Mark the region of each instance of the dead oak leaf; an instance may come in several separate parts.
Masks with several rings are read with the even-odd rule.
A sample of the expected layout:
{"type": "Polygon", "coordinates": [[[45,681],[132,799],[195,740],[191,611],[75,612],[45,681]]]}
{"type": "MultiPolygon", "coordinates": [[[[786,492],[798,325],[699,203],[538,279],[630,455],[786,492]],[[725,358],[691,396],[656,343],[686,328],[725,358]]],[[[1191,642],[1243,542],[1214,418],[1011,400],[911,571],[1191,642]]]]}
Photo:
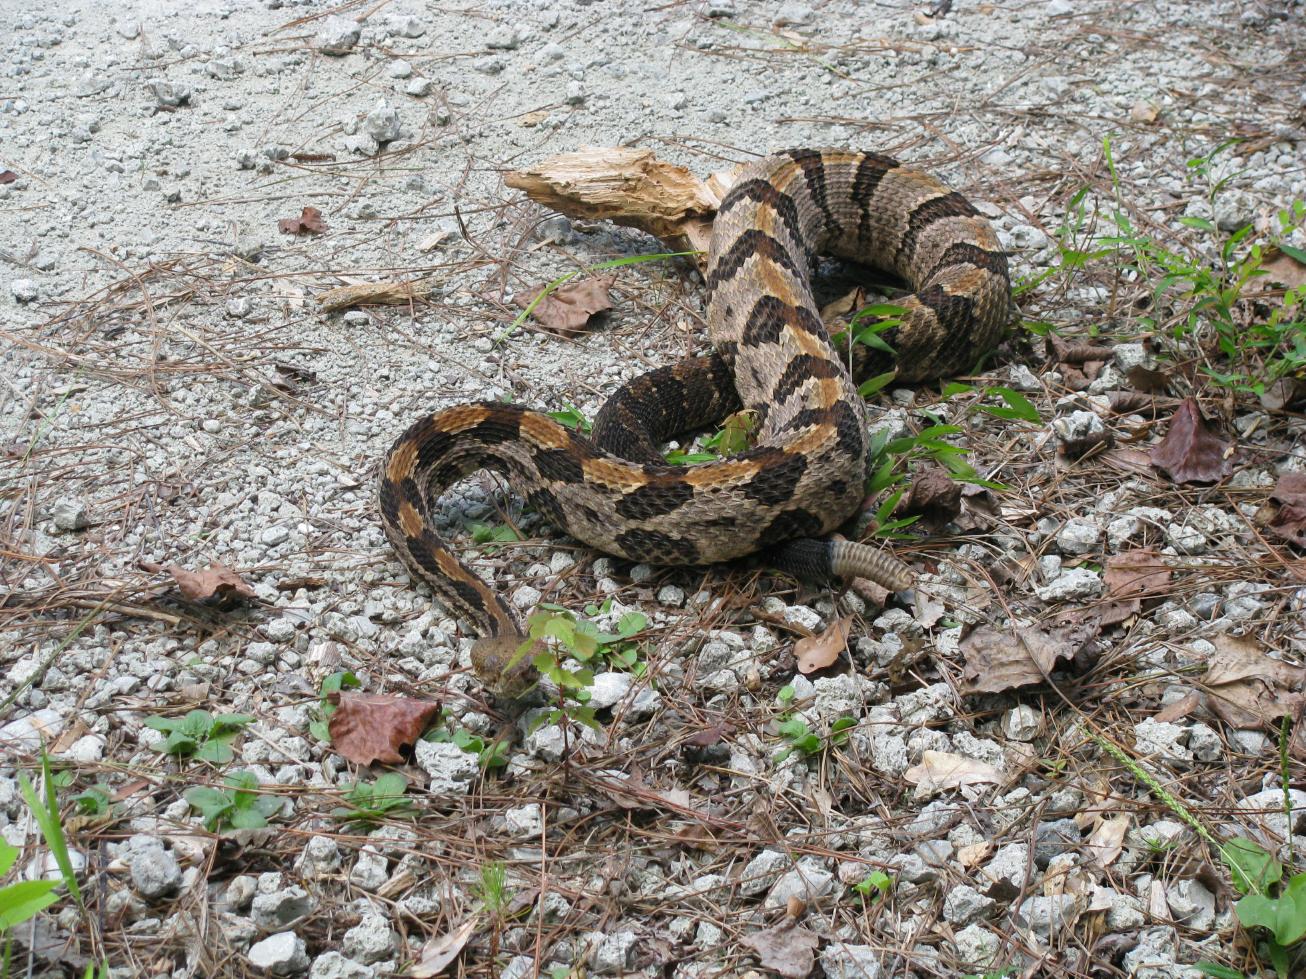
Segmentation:
{"type": "Polygon", "coordinates": [[[920,515],[930,522],[944,524],[956,517],[961,511],[962,484],[951,477],[947,471],[940,467],[933,467],[920,474],[913,482],[902,509],[906,515],[920,515]]]}
{"type": "Polygon", "coordinates": [[[1306,668],[1291,665],[1268,656],[1261,644],[1252,639],[1218,635],[1213,640],[1216,650],[1210,659],[1203,683],[1209,693],[1208,706],[1228,724],[1237,729],[1250,729],[1272,724],[1282,717],[1297,718],[1306,704],[1306,668]]]}
{"type": "Polygon", "coordinates": [[[1104,869],[1110,866],[1119,856],[1123,849],[1123,843],[1132,819],[1128,813],[1122,813],[1103,818],[1095,827],[1085,845],[1090,857],[1096,865],[1104,869]]]}
{"type": "Polygon", "coordinates": [[[1152,369],[1139,364],[1130,368],[1126,373],[1126,378],[1135,391],[1147,394],[1162,394],[1166,392],[1171,378],[1167,372],[1152,369]]]}
{"type": "Polygon", "coordinates": [[[908,769],[903,776],[906,781],[917,786],[917,795],[923,797],[945,790],[968,785],[1002,782],[1002,772],[993,765],[957,753],[925,750],[919,764],[908,769]]]}
{"type": "Polygon", "coordinates": [[[441,703],[392,695],[343,693],[334,698],[337,705],[328,722],[332,746],[337,753],[355,764],[368,765],[377,762],[396,764],[405,760],[402,750],[412,747],[441,710],[441,703]]]}
{"type": "Polygon", "coordinates": [[[593,316],[613,308],[608,292],[616,278],[610,274],[590,277],[566,284],[547,293],[547,286],[513,298],[521,308],[530,309],[530,316],[546,328],[565,336],[574,336],[585,330],[593,316]],[[542,298],[534,302],[543,293],[542,298]]]}
{"type": "Polygon", "coordinates": [[[1298,249],[1272,248],[1268,251],[1262,261],[1261,268],[1267,275],[1268,280],[1277,283],[1289,289],[1297,289],[1306,284],[1306,253],[1298,249]]]}
{"type": "Polygon", "coordinates": [[[1278,510],[1266,526],[1269,530],[1290,543],[1306,549],[1306,473],[1289,473],[1280,477],[1270,495],[1271,500],[1279,505],[1278,510]]]}
{"type": "Polygon", "coordinates": [[[1108,557],[1104,571],[1107,605],[1102,609],[1101,624],[1105,626],[1119,623],[1141,610],[1143,598],[1161,597],[1171,580],[1172,570],[1154,550],[1143,548],[1108,557]]]}
{"type": "Polygon", "coordinates": [[[797,641],[794,646],[794,653],[799,672],[805,675],[832,665],[846,649],[852,621],[852,616],[842,616],[829,624],[819,635],[805,637],[797,641]]]}
{"type": "Polygon", "coordinates": [[[959,644],[965,660],[961,693],[996,693],[1043,681],[1064,660],[1071,660],[1096,633],[1099,623],[1093,619],[1052,629],[1031,625],[1000,628],[984,625],[974,630],[959,644]]]}
{"type": "Polygon", "coordinates": [[[183,596],[191,601],[212,602],[218,605],[233,604],[240,599],[252,599],[256,597],[254,590],[239,574],[220,562],[216,562],[202,570],[193,572],[173,564],[162,566],[149,562],[141,562],[140,567],[151,572],[166,571],[171,575],[183,596]]]}
{"type": "Polygon", "coordinates": [[[327,231],[328,227],[322,217],[321,212],[316,208],[306,205],[298,217],[286,218],[278,220],[278,229],[285,234],[296,235],[319,234],[327,231]]]}
{"type": "Polygon", "coordinates": [[[819,942],[817,935],[788,918],[779,925],[742,938],[740,943],[755,951],[763,967],[770,970],[787,979],[803,979],[810,974],[814,966],[814,954],[819,942]]]}
{"type": "Polygon", "coordinates": [[[1230,445],[1209,430],[1195,399],[1189,397],[1183,401],[1177,410],[1163,439],[1151,452],[1151,465],[1165,471],[1175,483],[1217,482],[1229,474],[1231,464],[1228,457],[1230,445]]]}

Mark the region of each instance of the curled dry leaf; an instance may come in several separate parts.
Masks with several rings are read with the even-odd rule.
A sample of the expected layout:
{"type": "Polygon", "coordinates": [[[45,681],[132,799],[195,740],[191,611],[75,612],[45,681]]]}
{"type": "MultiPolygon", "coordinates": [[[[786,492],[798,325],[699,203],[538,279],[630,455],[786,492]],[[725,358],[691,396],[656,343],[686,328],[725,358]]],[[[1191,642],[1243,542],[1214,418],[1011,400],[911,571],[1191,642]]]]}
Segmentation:
{"type": "Polygon", "coordinates": [[[1262,646],[1253,639],[1220,635],[1212,639],[1217,651],[1211,658],[1203,682],[1209,693],[1208,704],[1213,711],[1233,728],[1248,729],[1274,724],[1281,717],[1297,718],[1306,704],[1306,668],[1291,665],[1268,656],[1262,646]]]}
{"type": "Polygon", "coordinates": [[[933,467],[918,475],[913,482],[903,507],[903,512],[908,515],[919,514],[929,521],[939,524],[947,523],[960,513],[961,506],[962,484],[952,478],[947,471],[940,467],[933,467]]]}
{"type": "Polygon", "coordinates": [[[1293,377],[1283,377],[1269,385],[1259,397],[1262,406],[1271,411],[1279,411],[1306,400],[1306,380],[1293,377]]]}
{"type": "MultiPolygon", "coordinates": [[[[611,274],[585,278],[563,285],[542,298],[530,313],[531,317],[547,328],[566,336],[573,336],[585,330],[593,316],[612,308],[608,292],[615,279],[611,274]]],[[[523,308],[529,307],[531,303],[546,287],[542,287],[527,294],[516,296],[513,300],[523,308]]]]}
{"type": "Polygon", "coordinates": [[[1151,549],[1137,549],[1107,558],[1104,575],[1108,602],[1101,612],[1101,625],[1111,625],[1122,621],[1141,610],[1142,599],[1162,596],[1170,583],[1172,571],[1161,556],[1151,549]]]}
{"type": "Polygon", "coordinates": [[[1228,455],[1229,444],[1211,432],[1202,416],[1196,400],[1190,397],[1184,400],[1176,412],[1164,438],[1151,452],[1151,464],[1167,473],[1175,483],[1216,482],[1229,474],[1231,465],[1228,455]]]}
{"type": "Polygon", "coordinates": [[[348,760],[360,765],[369,765],[376,761],[393,764],[404,761],[403,749],[410,749],[441,710],[441,703],[381,694],[358,694],[343,692],[333,697],[338,706],[329,719],[328,726],[333,749],[348,760]]]}
{"type": "Polygon", "coordinates": [[[218,561],[199,572],[188,571],[174,564],[162,566],[149,562],[141,562],[140,566],[149,572],[167,571],[173,578],[183,596],[192,601],[212,601],[218,605],[233,604],[240,599],[252,599],[256,597],[253,588],[234,571],[218,561]]]}
{"type": "Polygon", "coordinates": [[[1290,543],[1302,548],[1306,548],[1306,473],[1289,473],[1280,477],[1271,494],[1271,500],[1279,505],[1278,510],[1267,525],[1267,529],[1290,543]]]}
{"type": "Polygon", "coordinates": [[[1168,388],[1170,380],[1170,375],[1163,371],[1151,369],[1140,364],[1132,367],[1126,372],[1126,377],[1130,384],[1136,391],[1148,394],[1164,394],[1168,388]]]}
{"type": "Polygon", "coordinates": [[[957,753],[927,750],[923,753],[921,763],[908,769],[904,774],[905,780],[917,786],[917,795],[926,795],[966,785],[1002,782],[1002,772],[992,765],[957,753]]]}
{"type": "Polygon", "coordinates": [[[279,219],[277,228],[284,234],[298,235],[319,234],[329,230],[320,212],[316,207],[306,206],[298,217],[279,219]]]}
{"type": "Polygon", "coordinates": [[[423,944],[418,961],[410,968],[409,975],[413,979],[430,979],[444,971],[458,956],[476,930],[477,919],[473,916],[452,931],[432,939],[423,944]]]}
{"type": "Polygon", "coordinates": [[[818,938],[816,934],[797,924],[791,916],[779,925],[757,932],[742,939],[740,943],[755,951],[763,967],[771,970],[788,979],[803,979],[810,974],[814,966],[814,954],[818,944],[818,938]]]}
{"type": "Polygon", "coordinates": [[[961,689],[963,693],[996,693],[1043,681],[1061,661],[1073,658],[1095,636],[1100,623],[1095,619],[1048,629],[1032,625],[1000,628],[984,625],[976,629],[961,642],[961,650],[965,658],[965,667],[961,689]]]}
{"type": "Polygon", "coordinates": [[[1289,289],[1297,289],[1306,284],[1306,262],[1300,257],[1304,254],[1299,250],[1293,249],[1293,255],[1286,250],[1272,248],[1266,252],[1260,267],[1266,272],[1269,281],[1278,283],[1289,289]]]}
{"type": "Polygon", "coordinates": [[[1119,856],[1123,848],[1123,842],[1130,825],[1130,817],[1126,812],[1101,819],[1085,844],[1090,857],[1096,865],[1104,869],[1110,866],[1119,856]]]}
{"type": "Polygon", "coordinates": [[[845,650],[852,621],[852,616],[843,616],[833,621],[819,635],[802,638],[795,643],[794,652],[799,672],[809,674],[833,664],[845,650]]]}

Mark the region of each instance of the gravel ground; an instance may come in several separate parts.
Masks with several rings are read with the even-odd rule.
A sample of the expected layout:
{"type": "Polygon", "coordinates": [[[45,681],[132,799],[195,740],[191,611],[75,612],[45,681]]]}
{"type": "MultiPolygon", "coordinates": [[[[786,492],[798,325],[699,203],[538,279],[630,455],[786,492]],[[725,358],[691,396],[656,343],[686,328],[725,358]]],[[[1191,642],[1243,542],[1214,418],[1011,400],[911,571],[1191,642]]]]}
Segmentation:
{"type": "Polygon", "coordinates": [[[66,899],[17,932],[16,954],[40,976],[104,959],[119,976],[393,975],[448,948],[463,975],[814,976],[1196,976],[1198,959],[1258,975],[1254,938],[1237,926],[1228,876],[1210,839],[1250,834],[1274,849],[1305,828],[1301,739],[1288,746],[1294,810],[1285,828],[1274,728],[1241,727],[1194,697],[1205,660],[1239,636],[1290,665],[1306,659],[1306,571],[1256,520],[1279,477],[1306,471],[1303,416],[1184,376],[1239,452],[1217,486],[1174,485],[1145,462],[1178,401],[1126,415],[1108,401],[1132,366],[1197,364],[1209,350],[1139,324],[1153,285],[1106,261],[1052,275],[1020,294],[1024,323],[972,383],[1024,390],[1040,421],[989,417],[929,386],[877,395],[876,424],[900,434],[950,420],[975,469],[1007,489],[967,495],[960,516],[899,553],[925,572],[915,605],[809,591],[756,570],[631,568],[562,539],[482,475],[444,498],[449,521],[512,522],[526,541],[468,552],[518,608],[553,602],[612,627],[627,612],[645,616],[637,669],[613,666],[594,680],[598,728],[522,717],[504,766],[482,772],[473,749],[505,723],[466,668],[470,635],[410,582],[380,534],[370,490],[377,460],[410,419],[431,408],[487,397],[593,414],[620,381],[702,347],[701,293],[688,267],[657,261],[621,271],[599,328],[569,340],[523,328],[497,343],[518,310],[513,298],[578,266],[661,248],[637,232],[552,216],[503,187],[502,172],[586,145],[642,145],[703,175],[785,145],[843,145],[887,151],[932,170],[984,206],[1027,282],[1054,266],[1079,188],[1097,218],[1119,209],[1140,233],[1214,254],[1218,237],[1306,198],[1302,3],[1074,2],[904,3],[491,1],[457,11],[422,3],[170,2],[0,3],[0,307],[0,829],[31,875],[48,869],[17,773],[38,774],[41,736],[66,779],[60,799],[88,910],[66,899]],[[365,691],[442,701],[444,741],[422,742],[405,772],[416,817],[392,812],[370,825],[330,818],[360,772],[313,732],[323,679],[350,670],[365,691]],[[1165,593],[1089,636],[1053,679],[1017,692],[966,693],[971,629],[1065,628],[1101,612],[1106,560],[1147,546],[1174,569],[1165,593]],[[184,793],[241,770],[270,794],[273,830],[208,831],[184,793]],[[157,722],[196,709],[248,715],[228,762],[168,755],[157,722]],[[415,276],[436,283],[426,301],[325,315],[315,297],[336,285],[415,276]],[[166,565],[198,572],[220,561],[253,592],[227,608],[179,596],[166,565]],[[794,642],[852,614],[850,653],[812,678],[795,671],[794,642]],[[1037,324],[1114,348],[1086,383],[1044,349],[1037,324]],[[954,755],[987,774],[963,786],[922,784],[921,768],[954,755]],[[1118,446],[1096,464],[1074,464],[1057,447],[1111,434],[1118,446]],[[324,233],[280,233],[307,206],[321,211],[324,233]],[[109,793],[99,810],[71,798],[97,784],[109,793]],[[789,751],[806,729],[820,747],[789,751]]]}

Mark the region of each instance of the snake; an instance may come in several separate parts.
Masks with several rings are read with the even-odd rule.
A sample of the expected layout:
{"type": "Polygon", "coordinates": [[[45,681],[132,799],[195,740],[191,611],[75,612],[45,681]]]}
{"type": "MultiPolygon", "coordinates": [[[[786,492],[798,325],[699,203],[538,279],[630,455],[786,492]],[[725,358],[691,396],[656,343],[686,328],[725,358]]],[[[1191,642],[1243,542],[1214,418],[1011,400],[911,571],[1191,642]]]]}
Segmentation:
{"type": "Polygon", "coordinates": [[[510,403],[487,401],[458,404],[423,415],[396,439],[379,467],[378,506],[385,535],[407,568],[450,611],[475,627],[470,661],[478,678],[493,693],[515,697],[532,685],[531,646],[517,617],[434,529],[433,509],[441,493],[459,479],[482,468],[500,472],[525,503],[561,531],[599,551],[645,565],[697,566],[725,562],[759,552],[774,566],[811,580],[867,577],[894,591],[911,586],[912,569],[880,548],[828,536],[861,510],[868,474],[868,410],[857,384],[883,367],[886,348],[899,382],[921,381],[967,369],[996,344],[1010,314],[1011,292],[1006,254],[992,226],[968,200],[929,174],[874,152],[800,148],[776,153],[744,166],[723,198],[713,222],[704,272],[707,331],[711,350],[638,376],[611,392],[587,436],[544,413],[510,403]],[[901,298],[877,345],[839,340],[824,325],[811,288],[815,262],[826,255],[894,273],[913,291],[901,298]],[[751,447],[737,454],[692,465],[668,465],[658,446],[679,435],[707,428],[743,410],[755,425],[751,447]]]}

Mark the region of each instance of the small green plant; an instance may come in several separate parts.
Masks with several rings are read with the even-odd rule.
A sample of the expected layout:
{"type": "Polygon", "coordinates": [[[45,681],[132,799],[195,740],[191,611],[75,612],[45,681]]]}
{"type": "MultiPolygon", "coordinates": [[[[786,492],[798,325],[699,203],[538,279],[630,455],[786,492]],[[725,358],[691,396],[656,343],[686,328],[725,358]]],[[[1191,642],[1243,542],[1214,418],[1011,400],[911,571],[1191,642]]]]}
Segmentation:
{"type": "Polygon", "coordinates": [[[330,743],[329,721],[337,706],[331,701],[331,697],[345,690],[359,688],[362,682],[351,671],[340,671],[329,675],[322,680],[319,696],[319,703],[309,724],[310,734],[322,743],[330,743]]]}
{"type": "Polygon", "coordinates": [[[548,416],[561,424],[565,427],[583,434],[589,434],[592,429],[592,423],[580,409],[568,403],[566,410],[547,412],[548,416]]]}
{"type": "MultiPolygon", "coordinates": [[[[29,920],[42,910],[58,900],[58,895],[54,893],[59,881],[43,879],[39,880],[22,880],[0,887],[0,937],[17,925],[29,920]]],[[[21,851],[0,837],[0,880],[8,875],[21,851]]]]}
{"type": "Polygon", "coordinates": [[[485,550],[492,554],[499,550],[498,545],[517,542],[521,540],[519,533],[512,527],[508,525],[492,525],[481,522],[471,522],[470,527],[471,535],[474,542],[481,545],[488,545],[485,550]]]}
{"type": "Polygon", "coordinates": [[[1255,841],[1245,838],[1236,838],[1225,843],[1219,850],[1221,858],[1230,871],[1234,888],[1243,896],[1235,903],[1234,910],[1241,924],[1247,929],[1262,928],[1269,934],[1266,944],[1270,960],[1279,976],[1290,976],[1290,951],[1306,937],[1306,873],[1299,873],[1285,880],[1283,865],[1255,841]]]}
{"type": "Polygon", "coordinates": [[[102,817],[110,815],[114,808],[111,789],[107,786],[102,784],[97,784],[87,788],[73,797],[72,800],[80,815],[92,817],[102,817]]]}
{"type": "Polygon", "coordinates": [[[147,727],[168,734],[167,738],[159,748],[161,752],[183,758],[191,758],[216,764],[226,764],[235,757],[230,744],[254,718],[243,714],[224,714],[214,715],[202,709],[195,709],[178,719],[152,715],[143,722],[147,727]]]}
{"type": "Polygon", "coordinates": [[[476,889],[476,895],[483,909],[500,919],[506,912],[511,900],[511,895],[506,886],[506,865],[499,861],[490,861],[481,866],[476,889]]]}
{"type": "Polygon", "coordinates": [[[506,767],[508,763],[509,745],[505,740],[499,739],[490,741],[461,727],[455,728],[449,726],[452,719],[452,713],[446,709],[441,716],[441,724],[434,727],[423,736],[424,740],[440,743],[453,743],[467,753],[475,754],[481,767],[490,770],[506,767]]]}
{"type": "MultiPolygon", "coordinates": [[[[605,665],[642,676],[646,671],[635,636],[647,627],[647,617],[638,612],[625,613],[618,621],[616,633],[602,632],[593,621],[578,618],[562,607],[545,603],[539,606],[527,621],[529,642],[522,644],[523,656],[536,641],[546,640],[546,648],[534,656],[532,663],[542,676],[546,677],[560,690],[560,699],[557,707],[536,717],[533,722],[535,728],[567,718],[597,729],[594,708],[588,706],[595,665],[605,665]],[[573,669],[566,660],[576,661],[581,667],[573,669]]],[[[586,612],[596,615],[609,610],[610,601],[600,606],[589,606],[586,612]]]]}
{"type": "Polygon", "coordinates": [[[990,971],[980,974],[967,974],[961,979],[1005,979],[1016,974],[1018,970],[1015,966],[1007,966],[999,969],[990,971]]]}
{"type": "Polygon", "coordinates": [[[864,901],[875,901],[888,895],[893,885],[893,878],[882,871],[876,870],[869,873],[863,880],[852,886],[852,890],[859,894],[864,901]]]}
{"type": "MultiPolygon", "coordinates": [[[[1137,328],[1179,340],[1190,338],[1198,343],[1206,360],[1200,369],[1213,385],[1258,396],[1279,379],[1306,374],[1306,285],[1287,289],[1277,303],[1259,285],[1271,272],[1266,268],[1271,247],[1306,265],[1306,252],[1284,240],[1306,222],[1306,203],[1296,199],[1277,212],[1270,227],[1260,232],[1250,224],[1225,235],[1211,219],[1195,215],[1180,216],[1179,223],[1200,234],[1196,241],[1171,247],[1136,228],[1123,207],[1110,137],[1103,140],[1103,155],[1111,175],[1115,201],[1105,207],[1094,203],[1084,187],[1072,197],[1058,240],[1059,264],[1017,287],[1018,295],[1055,276],[1079,272],[1095,261],[1109,260],[1118,273],[1152,285],[1151,296],[1136,320],[1137,328]],[[1106,234],[1093,233],[1099,217],[1109,228],[1106,234]]],[[[1238,141],[1230,140],[1187,162],[1191,177],[1206,181],[1205,196],[1210,207],[1237,172],[1216,176],[1217,158],[1238,141]]]]}
{"type": "Polygon", "coordinates": [[[825,739],[811,729],[805,719],[797,715],[787,715],[780,718],[777,724],[777,733],[789,743],[776,753],[773,760],[778,763],[783,761],[797,750],[805,755],[813,755],[828,747],[841,745],[847,742],[857,722],[854,718],[845,716],[837,719],[832,723],[829,736],[825,739]]]}
{"type": "Polygon", "coordinates": [[[370,784],[360,780],[351,785],[344,796],[344,805],[333,809],[332,817],[341,821],[368,824],[378,823],[389,817],[411,817],[416,813],[412,803],[405,795],[408,784],[406,777],[396,772],[387,772],[380,775],[370,784]]]}
{"type": "Polygon", "coordinates": [[[751,445],[757,427],[755,417],[747,411],[739,411],[727,417],[718,432],[697,442],[698,448],[676,449],[664,454],[667,462],[673,465],[686,465],[713,461],[745,452],[751,445]]]}
{"type": "Polygon", "coordinates": [[[188,804],[202,815],[205,827],[212,832],[221,828],[242,829],[258,829],[268,825],[268,820],[282,808],[282,800],[276,796],[259,793],[259,781],[251,771],[235,771],[226,776],[222,789],[206,786],[193,786],[182,794],[188,804]]]}

